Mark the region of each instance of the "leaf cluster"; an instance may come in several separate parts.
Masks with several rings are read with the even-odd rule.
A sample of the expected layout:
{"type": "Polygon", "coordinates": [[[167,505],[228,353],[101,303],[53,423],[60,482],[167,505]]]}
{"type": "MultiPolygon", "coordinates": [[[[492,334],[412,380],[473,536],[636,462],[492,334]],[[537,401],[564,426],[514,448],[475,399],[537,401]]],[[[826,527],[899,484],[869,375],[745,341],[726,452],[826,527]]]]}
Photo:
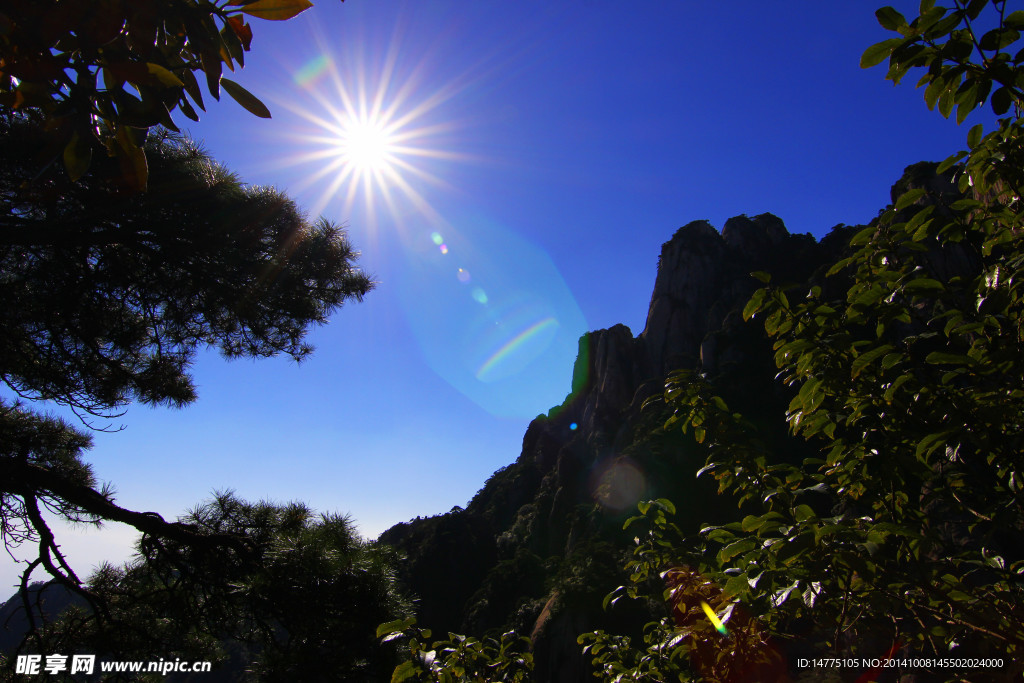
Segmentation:
{"type": "Polygon", "coordinates": [[[303,340],[309,324],[320,324],[347,299],[359,299],[372,287],[368,278],[352,266],[356,253],[340,229],[324,220],[311,225],[290,199],[273,189],[246,186],[186,138],[154,135],[148,146],[152,168],[151,192],[126,196],[108,181],[100,163],[77,183],[66,184],[62,175],[26,186],[22,181],[30,171],[25,158],[44,133],[32,122],[17,119],[0,125],[0,154],[13,161],[0,169],[0,328],[0,378],[25,398],[51,400],[90,415],[110,414],[130,400],[183,406],[196,397],[186,370],[198,348],[217,345],[227,357],[287,354],[300,361],[312,350],[303,340]]]}
{"type": "MultiPolygon", "coordinates": [[[[604,599],[606,609],[623,598],[654,600],[666,606],[669,614],[645,625],[641,644],[634,645],[631,638],[600,631],[583,634],[577,639],[596,667],[595,676],[607,681],[697,681],[775,680],[784,666],[762,623],[737,606],[731,584],[722,585],[710,577],[716,571],[701,554],[699,544],[687,539],[669,517],[675,513],[675,506],[665,498],[639,503],[639,514],[626,521],[625,528],[639,528],[633,559],[625,565],[630,574],[630,584],[617,588],[604,599]],[[725,632],[720,632],[707,616],[709,611],[719,616],[725,632]]],[[[747,577],[725,576],[731,580],[747,582],[747,577]]]]}
{"type": "Polygon", "coordinates": [[[198,122],[197,109],[205,111],[201,81],[214,99],[219,99],[221,88],[251,113],[269,119],[270,111],[246,89],[221,74],[244,66],[244,55],[250,48],[254,32],[243,15],[273,20],[286,20],[311,6],[310,0],[232,0],[219,2],[184,0],[12,0],[0,12],[0,109],[39,114],[47,132],[46,151],[50,161],[60,159],[72,180],[78,180],[88,169],[97,151],[118,160],[115,169],[124,186],[143,191],[148,183],[148,165],[143,142],[149,129],[158,125],[177,131],[171,115],[176,110],[198,122]]]}
{"type": "Polygon", "coordinates": [[[336,515],[315,515],[304,504],[247,503],[226,492],[185,515],[179,523],[211,538],[243,538],[243,550],[226,545],[212,549],[146,534],[139,540],[137,557],[122,567],[104,566],[90,578],[89,589],[102,603],[105,614],[74,611],[42,629],[37,642],[53,651],[81,648],[119,659],[191,658],[215,660],[219,665],[248,670],[248,679],[266,681],[307,680],[378,680],[394,663],[373,635],[375,624],[408,615],[411,603],[397,590],[394,569],[397,559],[390,548],[360,539],[350,518],[336,515]]]}
{"type": "Polygon", "coordinates": [[[898,84],[912,68],[926,68],[926,73],[918,80],[917,87],[924,87],[924,98],[929,109],[936,109],[947,119],[956,108],[956,122],[963,122],[969,113],[988,101],[996,115],[1005,114],[1012,106],[1018,109],[1024,89],[1024,49],[1012,50],[1024,26],[1024,11],[1007,11],[1008,0],[955,0],[952,7],[937,6],[935,0],[922,0],[918,17],[910,21],[892,7],[878,9],[876,16],[881,26],[900,35],[870,46],[861,57],[861,67],[872,67],[888,59],[889,69],[886,78],[898,84]],[[993,26],[984,32],[980,26],[993,26]]]}
{"type": "Polygon", "coordinates": [[[234,532],[202,533],[190,524],[168,522],[155,513],[137,512],[118,507],[109,488],[98,486],[82,457],[92,442],[86,434],[59,420],[36,414],[26,401],[48,400],[71,409],[90,427],[93,419],[114,419],[130,401],[181,406],[196,398],[188,367],[198,350],[213,346],[229,357],[261,357],[284,353],[299,361],[312,351],[304,339],[310,325],[322,323],[347,300],[361,298],[373,285],[354,265],[356,254],[341,229],[325,221],[311,225],[290,199],[270,188],[247,187],[190,141],[173,135],[153,135],[147,144],[151,166],[150,192],[126,195],[102,168],[117,161],[103,157],[74,184],[59,169],[29,185],[31,151],[45,134],[37,122],[20,115],[0,121],[0,154],[10,162],[0,167],[0,381],[24,401],[0,405],[0,527],[6,548],[29,542],[38,544],[40,554],[24,568],[23,587],[40,566],[68,589],[82,591],[82,582],[65,560],[44,516],[47,510],[69,520],[97,523],[103,519],[125,523],[152,537],[194,546],[202,554],[222,545],[242,550],[245,544],[234,532]]]}
{"type": "Polygon", "coordinates": [[[497,637],[477,638],[450,633],[448,639],[430,642],[431,630],[418,628],[414,617],[379,624],[376,635],[385,643],[392,643],[401,648],[405,658],[392,672],[391,683],[415,682],[420,683],[466,683],[484,681],[519,683],[531,680],[533,665],[530,640],[509,631],[497,637]]]}

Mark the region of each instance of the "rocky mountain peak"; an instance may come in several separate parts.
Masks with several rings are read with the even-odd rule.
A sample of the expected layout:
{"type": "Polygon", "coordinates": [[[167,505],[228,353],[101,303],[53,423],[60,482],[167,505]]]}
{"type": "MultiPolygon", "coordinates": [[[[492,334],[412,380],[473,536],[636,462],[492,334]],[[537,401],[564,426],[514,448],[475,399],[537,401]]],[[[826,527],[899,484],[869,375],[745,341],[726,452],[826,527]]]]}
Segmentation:
{"type": "MultiPolygon", "coordinates": [[[[541,564],[566,562],[608,529],[621,529],[620,516],[640,497],[658,497],[666,485],[685,491],[692,506],[707,506],[681,461],[655,463],[635,448],[636,429],[647,417],[641,409],[646,399],[661,392],[666,375],[676,369],[694,369],[711,374],[749,365],[751,336],[763,345],[760,334],[743,324],[739,312],[759,282],[749,275],[754,270],[768,270],[778,281],[806,281],[828,252],[809,235],[790,235],[781,220],[770,214],[730,218],[721,233],[707,221],[695,221],[681,227],[662,247],[644,331],[636,337],[624,324],[583,334],[573,371],[572,390],[563,403],[529,424],[519,459],[493,475],[464,510],[393,527],[379,539],[402,549],[409,557],[404,577],[420,600],[420,614],[427,626],[440,630],[479,632],[510,625],[535,636],[539,680],[584,680],[588,677],[575,641],[558,635],[592,627],[600,617],[588,611],[578,612],[561,604],[569,598],[550,595],[537,577],[541,564]],[[473,548],[474,562],[465,562],[458,588],[450,585],[457,548],[473,548]]],[[[610,556],[599,558],[614,567],[617,561],[610,556]]],[[[752,375],[740,369],[745,382],[752,375]]]]}

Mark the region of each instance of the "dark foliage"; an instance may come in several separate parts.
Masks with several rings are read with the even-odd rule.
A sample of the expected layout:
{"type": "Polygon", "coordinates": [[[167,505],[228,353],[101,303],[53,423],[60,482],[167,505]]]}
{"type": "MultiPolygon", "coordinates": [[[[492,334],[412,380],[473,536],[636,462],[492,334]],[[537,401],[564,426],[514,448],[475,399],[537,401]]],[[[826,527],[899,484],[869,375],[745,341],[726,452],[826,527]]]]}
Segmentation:
{"type": "Polygon", "coordinates": [[[29,117],[14,115],[0,122],[0,380],[21,399],[0,402],[0,530],[7,548],[26,542],[39,543],[39,556],[24,570],[23,589],[39,565],[68,588],[79,589],[82,583],[63,557],[43,515],[46,509],[68,520],[97,524],[108,519],[129,524],[145,534],[145,544],[178,543],[215,556],[227,547],[246,553],[249,544],[227,531],[215,532],[189,521],[168,523],[155,513],[130,511],[115,505],[109,488],[99,487],[82,456],[91,443],[87,433],[34,411],[33,401],[47,401],[70,408],[89,426],[115,418],[130,401],[179,406],[196,399],[188,367],[199,349],[215,346],[227,357],[263,357],[284,353],[299,361],[312,351],[304,337],[310,325],[321,324],[347,300],[359,300],[373,285],[354,265],[356,254],[342,231],[324,220],[312,225],[287,197],[272,189],[246,186],[187,139],[164,134],[149,137],[150,191],[143,194],[127,192],[103,168],[117,160],[100,158],[78,182],[71,182],[56,164],[34,176],[32,156],[41,144],[40,126],[29,117]]]}
{"type": "MultiPolygon", "coordinates": [[[[136,557],[123,567],[103,566],[88,582],[89,593],[103,611],[102,617],[87,607],[65,611],[57,620],[51,610],[21,651],[43,653],[83,651],[97,654],[101,660],[155,661],[159,660],[214,661],[213,680],[308,681],[374,681],[383,679],[395,664],[390,651],[374,638],[376,624],[408,616],[409,604],[396,589],[394,569],[397,559],[391,549],[360,539],[349,518],[333,515],[315,516],[305,505],[250,504],[223,493],[185,516],[181,522],[203,535],[245,539],[246,553],[225,548],[214,555],[188,543],[141,538],[136,557]]],[[[126,674],[123,680],[138,680],[126,674]]]]}

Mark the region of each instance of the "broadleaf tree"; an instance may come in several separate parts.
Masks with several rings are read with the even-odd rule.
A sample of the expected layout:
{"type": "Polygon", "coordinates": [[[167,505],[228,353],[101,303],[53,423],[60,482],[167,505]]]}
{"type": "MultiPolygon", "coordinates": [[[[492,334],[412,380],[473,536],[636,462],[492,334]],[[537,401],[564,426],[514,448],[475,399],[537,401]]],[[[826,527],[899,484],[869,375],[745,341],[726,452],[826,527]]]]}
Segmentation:
{"type": "MultiPolygon", "coordinates": [[[[911,672],[931,680],[1006,680],[1020,675],[1024,636],[1024,513],[1020,498],[1024,463],[1024,249],[1020,246],[1024,225],[1024,143],[1021,120],[1024,51],[1019,42],[1024,15],[1004,1],[973,0],[946,7],[924,0],[911,21],[889,6],[875,13],[882,27],[900,35],[866,49],[861,65],[868,68],[889,60],[888,79],[898,82],[917,69],[927,106],[961,122],[987,102],[997,116],[1013,112],[986,133],[981,123],[969,129],[968,148],[941,163],[914,167],[889,208],[851,240],[850,253],[828,273],[833,282],[802,291],[769,285],[754,294],[743,315],[761,322],[772,339],[781,378],[795,393],[786,415],[792,432],[819,446],[819,455],[794,465],[767,449],[752,425],[730,410],[704,378],[680,372],[669,377],[662,400],[675,411],[665,428],[686,430],[710,449],[701,476],[715,476],[722,492],[734,493],[750,512],[740,522],[704,528],[698,537],[675,538],[655,522],[645,548],[672,548],[667,555],[641,565],[647,573],[698,572],[704,597],[719,612],[744,609],[786,649],[826,656],[918,658],[911,672]],[[958,657],[979,657],[989,665],[967,671],[934,663],[958,657]]],[[[594,657],[605,680],[644,680],[654,660],[669,668],[657,674],[672,679],[747,680],[701,660],[696,630],[664,621],[650,624],[654,639],[638,646],[600,632],[581,641],[608,647],[594,657]]],[[[738,640],[721,640],[713,662],[735,663],[744,656],[738,640]]],[[[663,595],[672,606],[684,598],[670,585],[663,595]]],[[[758,680],[781,680],[788,674],[761,670],[758,680]]],[[[758,647],[770,655],[770,637],[758,647]]],[[[882,672],[866,671],[864,681],[882,672]]]]}
{"type": "Polygon", "coordinates": [[[51,163],[62,164],[73,182],[85,173],[95,156],[106,155],[118,159],[118,165],[107,170],[118,174],[124,187],[137,191],[147,187],[148,167],[144,141],[148,130],[158,125],[177,131],[172,115],[176,110],[196,122],[204,109],[203,86],[212,98],[219,101],[221,89],[254,115],[269,119],[270,111],[242,85],[222,75],[225,69],[232,72],[243,67],[245,52],[249,51],[255,34],[245,16],[274,21],[287,20],[312,6],[310,0],[230,0],[226,2],[183,0],[12,0],[0,8],[0,108],[41,115],[46,133],[40,169],[51,163]]]}

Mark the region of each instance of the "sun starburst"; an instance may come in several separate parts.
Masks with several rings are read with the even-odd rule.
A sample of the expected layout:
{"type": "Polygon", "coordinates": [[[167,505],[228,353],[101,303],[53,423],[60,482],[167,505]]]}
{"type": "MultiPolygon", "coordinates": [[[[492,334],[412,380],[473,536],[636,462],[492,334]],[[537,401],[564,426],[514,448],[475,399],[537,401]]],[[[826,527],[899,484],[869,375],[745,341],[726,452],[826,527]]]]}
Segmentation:
{"type": "Polygon", "coordinates": [[[306,130],[289,135],[290,142],[300,149],[276,160],[280,164],[310,168],[291,189],[296,192],[314,191],[311,212],[322,213],[330,205],[340,202],[339,210],[347,220],[361,195],[369,221],[375,224],[377,208],[384,207],[397,219],[399,203],[411,204],[417,212],[432,221],[443,222],[421,192],[424,183],[447,188],[446,183],[434,173],[429,162],[439,160],[469,160],[468,156],[451,149],[448,135],[459,128],[453,120],[444,120],[438,109],[466,85],[452,81],[432,88],[423,65],[402,71],[399,52],[400,38],[396,31],[383,58],[370,67],[364,50],[336,58],[321,37],[316,36],[319,55],[294,72],[293,79],[307,97],[274,102],[304,120],[306,130]]]}

